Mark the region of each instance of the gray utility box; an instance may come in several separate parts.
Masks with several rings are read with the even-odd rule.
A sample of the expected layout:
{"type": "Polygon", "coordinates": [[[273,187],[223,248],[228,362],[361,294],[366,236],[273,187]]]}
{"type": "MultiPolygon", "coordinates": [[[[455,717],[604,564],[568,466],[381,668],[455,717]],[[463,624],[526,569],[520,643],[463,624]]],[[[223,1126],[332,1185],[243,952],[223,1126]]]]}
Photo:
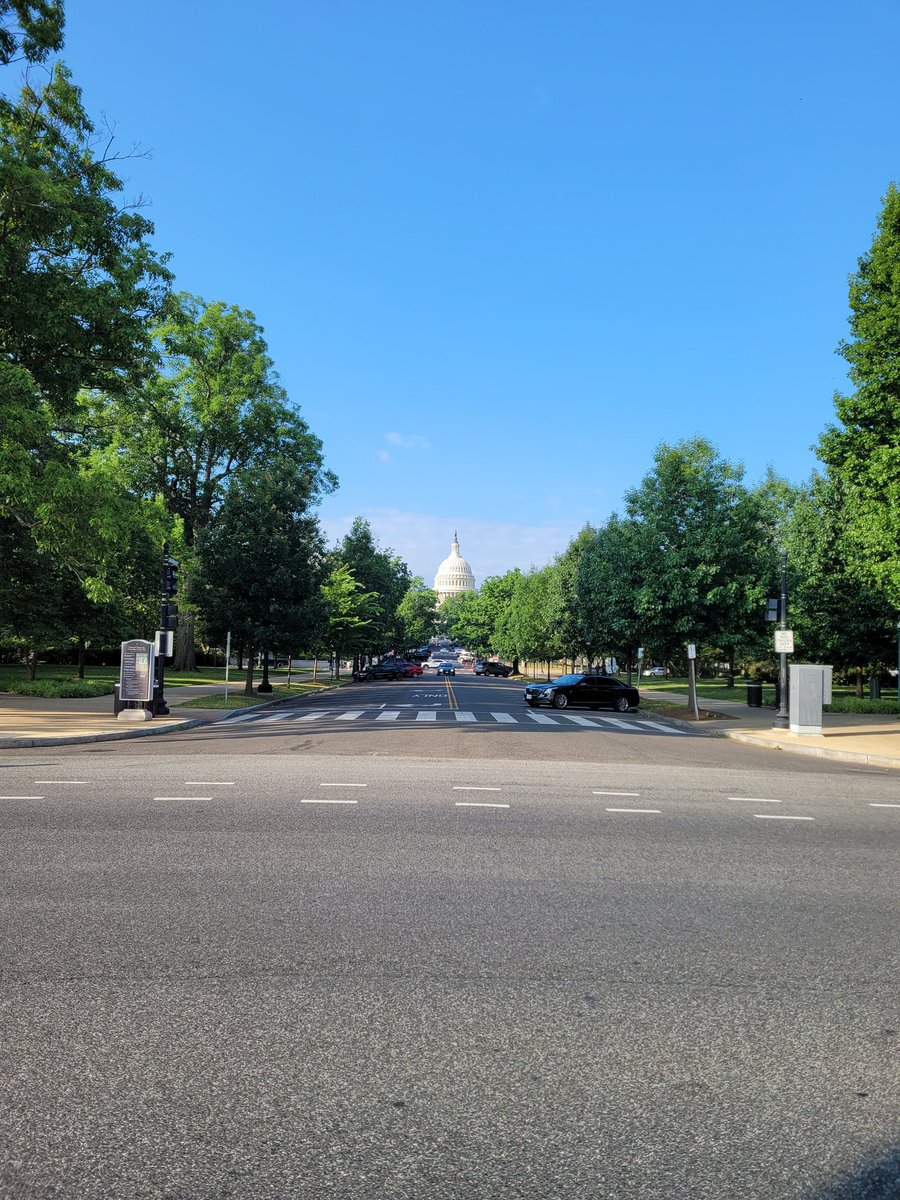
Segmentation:
{"type": "Polygon", "coordinates": [[[790,709],[789,714],[790,731],[795,734],[806,735],[820,735],[822,731],[822,713],[823,705],[832,703],[832,665],[791,664],[789,682],[790,709]]]}

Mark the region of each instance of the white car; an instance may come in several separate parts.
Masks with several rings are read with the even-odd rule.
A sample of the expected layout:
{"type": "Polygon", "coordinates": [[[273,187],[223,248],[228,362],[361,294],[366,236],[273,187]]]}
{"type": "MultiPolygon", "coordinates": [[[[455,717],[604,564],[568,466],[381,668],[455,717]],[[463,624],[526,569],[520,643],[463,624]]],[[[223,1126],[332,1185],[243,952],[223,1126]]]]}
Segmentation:
{"type": "Polygon", "coordinates": [[[665,677],[665,669],[661,666],[653,666],[646,669],[643,673],[644,677],[665,677]]]}

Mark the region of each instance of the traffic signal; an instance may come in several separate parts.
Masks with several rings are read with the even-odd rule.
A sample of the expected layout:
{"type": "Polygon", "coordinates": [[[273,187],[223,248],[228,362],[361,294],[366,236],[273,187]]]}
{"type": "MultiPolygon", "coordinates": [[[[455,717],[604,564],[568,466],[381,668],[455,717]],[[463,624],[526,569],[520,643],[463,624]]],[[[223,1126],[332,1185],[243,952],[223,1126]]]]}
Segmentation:
{"type": "Polygon", "coordinates": [[[780,618],[780,601],[776,598],[770,598],[766,600],[765,621],[778,621],[780,618]]]}
{"type": "Polygon", "coordinates": [[[167,555],[164,560],[164,591],[167,596],[174,596],[178,590],[178,573],[177,575],[178,561],[167,555]]]}

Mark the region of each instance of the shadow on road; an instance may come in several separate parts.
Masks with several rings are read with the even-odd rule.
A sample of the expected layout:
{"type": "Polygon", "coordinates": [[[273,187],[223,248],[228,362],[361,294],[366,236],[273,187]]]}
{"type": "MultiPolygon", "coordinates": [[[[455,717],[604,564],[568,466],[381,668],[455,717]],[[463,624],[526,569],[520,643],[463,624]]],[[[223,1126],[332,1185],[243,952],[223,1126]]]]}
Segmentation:
{"type": "Polygon", "coordinates": [[[804,1195],[803,1200],[900,1200],[900,1147],[881,1157],[865,1163],[859,1168],[833,1184],[804,1195]]]}

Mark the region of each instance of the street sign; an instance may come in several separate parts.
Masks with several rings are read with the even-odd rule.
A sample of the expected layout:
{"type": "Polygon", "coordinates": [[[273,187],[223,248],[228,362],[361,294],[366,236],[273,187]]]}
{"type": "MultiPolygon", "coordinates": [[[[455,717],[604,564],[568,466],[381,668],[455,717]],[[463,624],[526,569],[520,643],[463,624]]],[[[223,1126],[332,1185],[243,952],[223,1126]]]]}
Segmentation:
{"type": "Polygon", "coordinates": [[[774,630],[774,649],[776,654],[790,654],[794,653],[794,642],[792,630],[779,630],[774,630]]]}
{"type": "Polygon", "coordinates": [[[691,660],[696,659],[696,648],[695,644],[687,644],[687,657],[691,660]]]}
{"type": "Polygon", "coordinates": [[[765,621],[775,621],[779,620],[779,611],[780,603],[778,599],[769,598],[766,602],[765,621]]]}
{"type": "Polygon", "coordinates": [[[133,639],[121,643],[120,689],[119,694],[120,701],[145,702],[152,698],[154,686],[154,643],[140,639],[133,639]]]}
{"type": "Polygon", "coordinates": [[[157,656],[162,656],[168,658],[172,657],[174,652],[174,632],[171,630],[157,630],[155,640],[155,651],[157,656]]]}
{"type": "Polygon", "coordinates": [[[637,651],[637,656],[638,660],[642,660],[644,657],[644,647],[639,647],[637,651]]]}

